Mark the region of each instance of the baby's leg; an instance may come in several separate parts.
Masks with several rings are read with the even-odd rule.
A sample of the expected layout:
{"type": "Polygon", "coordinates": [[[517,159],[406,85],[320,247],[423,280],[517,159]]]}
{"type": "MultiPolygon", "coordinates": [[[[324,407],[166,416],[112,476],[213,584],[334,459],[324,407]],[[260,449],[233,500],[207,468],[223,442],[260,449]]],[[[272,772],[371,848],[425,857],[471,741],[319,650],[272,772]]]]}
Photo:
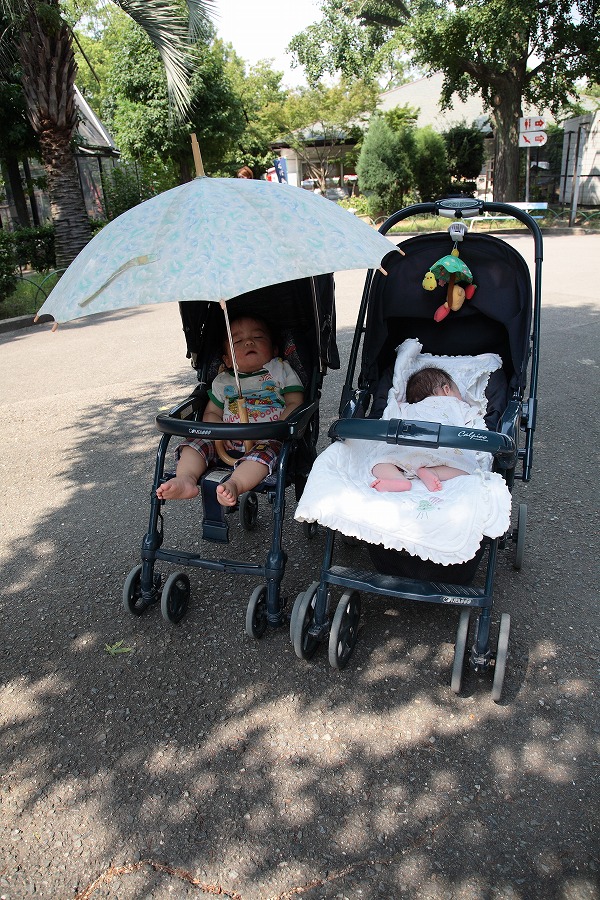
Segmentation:
{"type": "Polygon", "coordinates": [[[386,492],[390,491],[397,492],[406,491],[410,490],[412,486],[410,480],[406,479],[401,470],[395,465],[391,463],[382,463],[374,465],[372,472],[376,479],[370,486],[380,492],[386,492]]]}
{"type": "Polygon", "coordinates": [[[177,466],[175,477],[169,480],[157,488],[156,493],[160,500],[183,499],[190,499],[198,495],[199,491],[197,483],[201,475],[206,471],[207,465],[202,454],[190,446],[182,446],[177,466]]]}
{"type": "Polygon", "coordinates": [[[269,471],[268,465],[249,459],[245,459],[237,466],[229,479],[217,487],[217,499],[220,504],[226,506],[234,506],[240,494],[251,490],[259,484],[267,475],[269,471]]]}
{"type": "Polygon", "coordinates": [[[458,476],[467,474],[466,472],[446,465],[441,465],[430,467],[422,467],[417,470],[417,475],[430,492],[438,491],[442,489],[442,482],[458,476]]]}

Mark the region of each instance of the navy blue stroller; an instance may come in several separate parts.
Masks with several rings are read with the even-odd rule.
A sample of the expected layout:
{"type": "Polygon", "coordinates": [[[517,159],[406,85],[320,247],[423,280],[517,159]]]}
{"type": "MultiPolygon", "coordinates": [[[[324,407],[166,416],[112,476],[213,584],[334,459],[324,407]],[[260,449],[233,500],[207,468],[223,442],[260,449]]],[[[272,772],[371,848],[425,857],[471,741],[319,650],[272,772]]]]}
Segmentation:
{"type": "MultiPolygon", "coordinates": [[[[251,594],[246,613],[246,631],[259,639],[269,627],[277,628],[286,623],[280,589],[288,556],[282,547],[286,488],[294,485],[296,498],[300,497],[315,458],[319,427],[319,402],[323,380],[328,368],[340,368],[335,338],[335,306],[332,274],[265,287],[242,295],[227,302],[230,316],[244,315],[261,317],[269,323],[281,356],[287,360],[303,382],[305,402],[284,421],[255,424],[202,423],[209,388],[221,363],[224,318],[219,303],[187,302],[179,304],[189,357],[199,382],[194,392],[166,414],[157,415],[156,424],[162,435],[158,449],[151,498],[149,526],[142,543],[141,563],[131,570],[123,587],[123,605],[132,615],[141,615],[159,600],[164,619],[174,624],[182,620],[190,599],[190,580],[182,566],[235,575],[252,575],[261,582],[251,594]],[[258,495],[264,494],[273,508],[271,543],[264,561],[205,558],[200,554],[164,546],[165,501],[156,498],[156,488],[174,475],[164,469],[171,437],[186,438],[200,435],[217,441],[275,439],[283,443],[276,470],[253,490],[241,495],[238,503],[241,526],[249,532],[257,527],[258,495]],[[164,581],[154,567],[161,562],[180,567],[164,581]]],[[[199,481],[203,508],[202,536],[205,541],[226,544],[229,540],[229,527],[225,510],[216,500],[216,488],[232,471],[225,465],[212,468],[199,481]]]]}
{"type": "MultiPolygon", "coordinates": [[[[511,491],[516,480],[530,481],[538,372],[542,245],[540,226],[526,213],[509,205],[458,198],[411,206],[394,214],[379,229],[385,235],[398,221],[421,214],[442,215],[454,219],[447,232],[417,235],[397,244],[407,255],[393,253],[383,261],[388,276],[372,271],[367,275],[337,420],[328,433],[334,442],[355,439],[367,442],[472,449],[473,443],[493,456],[493,472],[500,473],[500,489],[511,491]],[[409,339],[419,340],[424,352],[437,356],[470,357],[480,354],[496,354],[502,365],[488,380],[486,430],[467,431],[452,426],[381,417],[391,383],[396,349],[409,339]],[[450,253],[455,242],[460,244],[460,256],[477,276],[477,290],[471,299],[441,323],[433,320],[434,307],[445,300],[445,288],[436,287],[433,295],[424,290],[423,277],[435,259],[450,253]],[[527,226],[535,243],[535,286],[533,294],[528,266],[520,254],[507,243],[491,235],[470,232],[461,220],[486,211],[511,214],[527,226]]],[[[367,544],[374,571],[333,564],[337,530],[329,526],[320,579],[297,597],[291,617],[290,636],[297,656],[309,660],[322,642],[328,641],[330,665],[341,669],[348,663],[357,639],[361,607],[360,591],[405,600],[460,607],[451,680],[452,691],[460,692],[467,658],[474,672],[493,672],[492,699],[500,700],[507,662],[510,618],[502,613],[496,643],[491,640],[493,590],[498,548],[514,541],[514,566],[519,570],[523,561],[527,512],[525,504],[519,505],[517,527],[494,539],[483,536],[474,557],[455,565],[445,565],[379,544],[367,544]],[[483,586],[471,585],[483,557],[487,559],[483,586]],[[330,615],[334,587],[344,592],[330,615]]]]}

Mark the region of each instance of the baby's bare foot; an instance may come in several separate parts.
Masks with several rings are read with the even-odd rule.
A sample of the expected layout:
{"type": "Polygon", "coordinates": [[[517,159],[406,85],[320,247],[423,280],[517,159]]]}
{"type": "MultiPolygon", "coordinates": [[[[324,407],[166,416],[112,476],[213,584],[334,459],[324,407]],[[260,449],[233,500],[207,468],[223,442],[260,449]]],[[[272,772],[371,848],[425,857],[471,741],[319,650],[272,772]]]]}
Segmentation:
{"type": "Polygon", "coordinates": [[[239,492],[236,483],[231,479],[229,479],[218,486],[216,491],[217,495],[217,499],[220,504],[224,506],[234,506],[237,502],[239,492]]]}
{"type": "Polygon", "coordinates": [[[179,476],[175,476],[157,488],[156,493],[157,497],[162,500],[183,499],[191,499],[198,495],[199,491],[198,485],[194,479],[179,476]]]}
{"type": "Polygon", "coordinates": [[[440,491],[442,488],[442,483],[438,476],[430,469],[423,467],[417,471],[417,474],[420,479],[425,485],[430,492],[440,491]]]}
{"type": "Polygon", "coordinates": [[[371,487],[380,492],[402,492],[411,490],[412,485],[409,479],[398,478],[396,479],[376,479],[371,485],[371,487]]]}

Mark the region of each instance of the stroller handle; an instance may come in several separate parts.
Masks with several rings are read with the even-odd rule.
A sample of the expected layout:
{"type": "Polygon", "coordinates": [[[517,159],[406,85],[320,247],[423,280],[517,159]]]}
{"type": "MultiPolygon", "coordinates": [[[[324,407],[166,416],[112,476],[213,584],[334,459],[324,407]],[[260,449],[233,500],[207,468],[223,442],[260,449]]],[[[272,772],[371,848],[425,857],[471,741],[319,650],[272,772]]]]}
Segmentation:
{"type": "Polygon", "coordinates": [[[182,419],[178,415],[160,414],[156,417],[156,426],[161,433],[192,439],[200,437],[210,440],[243,440],[256,441],[269,439],[281,441],[301,436],[318,408],[317,401],[298,406],[287,419],[278,421],[246,424],[242,423],[218,423],[198,421],[193,419],[182,419]]]}
{"type": "Polygon", "coordinates": [[[515,444],[512,438],[505,434],[484,430],[444,425],[438,423],[397,419],[339,419],[331,425],[328,434],[334,440],[354,439],[385,442],[391,444],[439,447],[450,447],[488,452],[494,455],[503,455],[515,453],[515,444]]]}

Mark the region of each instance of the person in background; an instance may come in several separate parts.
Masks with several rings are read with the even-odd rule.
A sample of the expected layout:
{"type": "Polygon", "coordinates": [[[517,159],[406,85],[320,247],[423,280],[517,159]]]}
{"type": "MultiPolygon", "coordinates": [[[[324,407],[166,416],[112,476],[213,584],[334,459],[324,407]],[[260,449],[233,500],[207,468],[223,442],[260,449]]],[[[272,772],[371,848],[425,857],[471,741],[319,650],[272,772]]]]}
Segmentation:
{"type": "Polygon", "coordinates": [[[249,179],[254,179],[253,173],[249,166],[244,166],[238,170],[236,178],[249,179]]]}

